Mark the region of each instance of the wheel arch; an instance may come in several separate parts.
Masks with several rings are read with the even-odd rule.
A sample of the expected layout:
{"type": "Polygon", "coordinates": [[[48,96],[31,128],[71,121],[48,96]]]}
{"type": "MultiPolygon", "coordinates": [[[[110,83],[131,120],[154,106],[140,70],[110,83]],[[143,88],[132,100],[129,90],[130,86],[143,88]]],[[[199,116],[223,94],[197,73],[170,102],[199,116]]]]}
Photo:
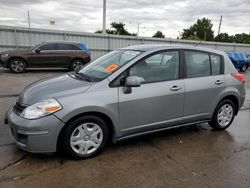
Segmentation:
{"type": "Polygon", "coordinates": [[[216,108],[222,101],[227,99],[232,101],[234,103],[235,107],[235,115],[237,115],[239,110],[239,102],[238,98],[234,95],[230,94],[230,95],[225,96],[218,102],[216,108]]]}
{"type": "Polygon", "coordinates": [[[70,118],[65,124],[61,130],[58,137],[57,142],[57,149],[59,149],[62,142],[64,130],[66,129],[67,125],[68,125],[76,119],[83,116],[96,116],[102,119],[107,123],[108,127],[109,135],[110,133],[109,141],[114,141],[115,135],[115,130],[114,123],[110,117],[104,113],[95,111],[89,111],[91,112],[87,112],[81,113],[70,118]]]}
{"type": "Polygon", "coordinates": [[[28,66],[28,64],[25,58],[18,56],[14,56],[8,59],[8,61],[7,68],[9,68],[10,61],[12,61],[14,59],[19,59],[23,60],[27,68],[28,66]]]}

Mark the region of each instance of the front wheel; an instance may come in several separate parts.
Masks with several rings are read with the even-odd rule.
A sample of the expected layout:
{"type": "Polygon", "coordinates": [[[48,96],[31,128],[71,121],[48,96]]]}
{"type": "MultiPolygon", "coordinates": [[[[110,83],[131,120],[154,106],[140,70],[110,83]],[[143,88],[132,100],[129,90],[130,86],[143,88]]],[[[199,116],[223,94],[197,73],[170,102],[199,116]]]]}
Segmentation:
{"type": "Polygon", "coordinates": [[[83,159],[87,158],[92,157],[101,151],[104,147],[107,142],[109,135],[108,129],[106,123],[101,118],[94,116],[85,116],[77,119],[70,123],[65,130],[63,139],[64,147],[65,150],[67,154],[76,159],[83,159]]]}
{"type": "Polygon", "coordinates": [[[235,115],[235,107],[234,103],[230,100],[226,99],[221,102],[220,103],[217,107],[215,111],[212,119],[210,123],[209,123],[212,128],[216,130],[224,130],[230,126],[234,119],[235,115]]]}
{"type": "Polygon", "coordinates": [[[248,69],[248,65],[243,65],[240,70],[243,72],[244,72],[248,69]]]}
{"type": "Polygon", "coordinates": [[[26,69],[26,63],[21,59],[15,58],[17,59],[12,59],[9,63],[9,68],[12,72],[17,73],[21,73],[25,71],[26,69]]]}

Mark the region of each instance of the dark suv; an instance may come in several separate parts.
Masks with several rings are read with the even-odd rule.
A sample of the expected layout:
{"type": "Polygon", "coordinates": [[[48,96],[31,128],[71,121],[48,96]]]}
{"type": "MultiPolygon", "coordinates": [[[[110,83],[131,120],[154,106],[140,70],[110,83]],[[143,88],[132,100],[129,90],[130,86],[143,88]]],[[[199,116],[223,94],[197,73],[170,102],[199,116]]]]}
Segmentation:
{"type": "Polygon", "coordinates": [[[0,57],[0,62],[2,66],[8,68],[15,73],[19,73],[23,72],[28,68],[67,68],[73,71],[78,70],[85,64],[91,61],[90,52],[83,43],[63,42],[48,42],[42,43],[37,45],[31,49],[27,50],[15,50],[2,52],[0,57]]]}

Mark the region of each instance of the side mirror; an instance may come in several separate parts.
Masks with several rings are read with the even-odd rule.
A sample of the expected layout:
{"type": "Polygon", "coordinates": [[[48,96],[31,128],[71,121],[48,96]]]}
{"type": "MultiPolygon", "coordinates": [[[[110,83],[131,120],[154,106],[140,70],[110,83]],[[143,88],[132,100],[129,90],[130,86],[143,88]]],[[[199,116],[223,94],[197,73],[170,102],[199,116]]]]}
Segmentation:
{"type": "Polygon", "coordinates": [[[40,53],[41,49],[39,48],[35,49],[36,54],[37,53],[40,53]]]}
{"type": "Polygon", "coordinates": [[[123,88],[123,92],[126,94],[128,94],[132,92],[132,87],[140,87],[142,83],[142,82],[146,81],[141,77],[135,76],[129,76],[128,78],[127,76],[125,83],[125,87],[123,88]]]}
{"type": "Polygon", "coordinates": [[[142,83],[142,82],[146,81],[141,77],[135,76],[130,76],[128,77],[127,77],[125,82],[125,86],[130,87],[140,87],[142,83]]]}

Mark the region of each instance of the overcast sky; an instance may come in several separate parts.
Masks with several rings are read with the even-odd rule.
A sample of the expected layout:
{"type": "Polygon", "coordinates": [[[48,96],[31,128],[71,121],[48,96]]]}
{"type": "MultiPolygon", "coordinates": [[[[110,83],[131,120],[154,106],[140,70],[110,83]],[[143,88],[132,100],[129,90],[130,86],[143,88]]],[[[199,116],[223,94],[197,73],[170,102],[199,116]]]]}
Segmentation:
{"type": "MultiPolygon", "coordinates": [[[[205,17],[211,19],[214,26],[213,29],[217,34],[220,17],[223,14],[223,19],[221,31],[231,34],[246,32],[244,33],[250,33],[250,0],[163,0],[107,0],[107,28],[112,21],[120,21],[125,23],[130,33],[131,32],[137,33],[137,24],[140,23],[140,36],[152,36],[157,30],[161,30],[167,37],[176,38],[183,29],[188,27],[194,23],[199,18],[205,17]]],[[[27,17],[27,10],[30,10],[31,27],[38,28],[69,30],[89,32],[93,32],[102,28],[102,0],[57,0],[53,1],[45,0],[0,0],[0,25],[28,26],[27,17]],[[50,20],[55,21],[57,25],[53,26],[49,25],[50,20]]]]}

